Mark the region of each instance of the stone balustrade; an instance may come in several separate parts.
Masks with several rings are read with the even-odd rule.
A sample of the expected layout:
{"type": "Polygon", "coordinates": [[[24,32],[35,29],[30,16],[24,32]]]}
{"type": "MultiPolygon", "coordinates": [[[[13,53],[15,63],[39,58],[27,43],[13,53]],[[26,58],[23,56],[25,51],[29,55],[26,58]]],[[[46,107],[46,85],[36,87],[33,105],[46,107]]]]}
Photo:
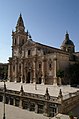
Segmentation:
{"type": "MultiPolygon", "coordinates": [[[[12,105],[18,106],[18,107],[30,110],[35,110],[36,113],[37,111],[37,113],[41,111],[43,111],[41,112],[45,114],[43,115],[53,115],[53,116],[59,112],[60,113],[66,113],[73,108],[79,103],[79,91],[73,93],[69,93],[69,94],[63,96],[62,94],[61,96],[59,95],[58,97],[50,96],[47,88],[45,95],[30,93],[24,92],[23,88],[19,91],[18,91],[6,89],[6,103],[12,105]],[[56,110],[55,112],[51,112],[54,110],[56,110]],[[48,111],[46,111],[47,107],[48,109],[48,111]],[[49,112],[49,110],[50,110],[52,111],[49,112]],[[53,108],[55,109],[50,109],[53,108]]],[[[3,101],[3,96],[4,94],[2,86],[0,89],[0,101],[3,101]]]]}

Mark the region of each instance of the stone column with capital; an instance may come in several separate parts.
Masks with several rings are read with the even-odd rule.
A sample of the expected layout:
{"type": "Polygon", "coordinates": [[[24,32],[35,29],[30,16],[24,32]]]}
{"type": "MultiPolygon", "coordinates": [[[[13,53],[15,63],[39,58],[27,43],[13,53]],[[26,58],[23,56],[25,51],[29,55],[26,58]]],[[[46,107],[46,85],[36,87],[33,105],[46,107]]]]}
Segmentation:
{"type": "Polygon", "coordinates": [[[17,81],[17,75],[18,71],[17,73],[18,69],[18,64],[16,59],[15,62],[15,84],[17,81]]]}
{"type": "Polygon", "coordinates": [[[10,106],[10,97],[8,97],[8,103],[10,106]]]}
{"type": "Polygon", "coordinates": [[[23,104],[22,97],[24,92],[23,87],[21,84],[20,94],[20,98],[19,105],[20,108],[23,108],[23,104]]]}
{"type": "Polygon", "coordinates": [[[13,98],[13,104],[15,107],[15,98],[13,98]]]}
{"type": "Polygon", "coordinates": [[[49,96],[48,88],[46,88],[45,99],[44,111],[44,115],[47,116],[49,116],[49,104],[48,103],[50,99],[50,94],[49,96]]]}
{"type": "Polygon", "coordinates": [[[21,60],[21,83],[23,83],[23,60],[21,60]]]}
{"type": "Polygon", "coordinates": [[[34,60],[33,63],[33,68],[34,66],[33,71],[33,82],[35,85],[36,81],[36,60],[34,60]]]}
{"type": "Polygon", "coordinates": [[[38,113],[38,105],[39,104],[35,103],[35,113],[38,113]]]}
{"type": "Polygon", "coordinates": [[[11,74],[11,64],[9,62],[8,67],[8,80],[10,83],[11,78],[10,80],[11,76],[10,78],[11,74]]]}
{"type": "Polygon", "coordinates": [[[57,86],[57,75],[56,77],[57,69],[57,60],[56,55],[53,60],[54,62],[54,75],[53,79],[54,77],[53,84],[53,85],[57,86]]]}
{"type": "Polygon", "coordinates": [[[42,64],[42,82],[40,83],[44,84],[45,82],[45,61],[43,57],[42,64]]]}
{"type": "Polygon", "coordinates": [[[27,63],[28,62],[24,63],[24,83],[27,83],[27,77],[26,79],[27,75],[27,63]]]}

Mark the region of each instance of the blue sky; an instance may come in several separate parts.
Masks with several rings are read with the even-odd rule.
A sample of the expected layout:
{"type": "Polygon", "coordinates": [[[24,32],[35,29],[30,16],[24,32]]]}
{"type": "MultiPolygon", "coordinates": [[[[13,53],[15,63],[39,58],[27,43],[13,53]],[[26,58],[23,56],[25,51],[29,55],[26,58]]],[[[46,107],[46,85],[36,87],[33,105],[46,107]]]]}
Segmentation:
{"type": "Polygon", "coordinates": [[[12,32],[13,29],[15,31],[16,24],[20,13],[21,13],[23,18],[26,30],[26,32],[28,28],[28,32],[29,31],[31,35],[33,40],[44,44],[58,48],[60,48],[61,45],[64,39],[66,31],[68,31],[70,38],[73,42],[74,42],[76,51],[79,51],[79,0],[0,0],[0,42],[0,62],[8,62],[9,57],[11,57],[12,49],[11,51],[12,40],[12,36],[11,38],[12,32]]]}

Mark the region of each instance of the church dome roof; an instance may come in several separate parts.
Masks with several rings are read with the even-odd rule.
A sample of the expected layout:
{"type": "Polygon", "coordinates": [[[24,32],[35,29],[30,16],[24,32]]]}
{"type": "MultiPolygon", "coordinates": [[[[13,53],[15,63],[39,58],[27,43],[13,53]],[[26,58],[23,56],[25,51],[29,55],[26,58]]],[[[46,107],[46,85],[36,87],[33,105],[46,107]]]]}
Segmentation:
{"type": "Polygon", "coordinates": [[[62,44],[62,46],[69,45],[74,46],[74,44],[69,38],[69,34],[67,33],[66,32],[65,39],[62,44]]]}

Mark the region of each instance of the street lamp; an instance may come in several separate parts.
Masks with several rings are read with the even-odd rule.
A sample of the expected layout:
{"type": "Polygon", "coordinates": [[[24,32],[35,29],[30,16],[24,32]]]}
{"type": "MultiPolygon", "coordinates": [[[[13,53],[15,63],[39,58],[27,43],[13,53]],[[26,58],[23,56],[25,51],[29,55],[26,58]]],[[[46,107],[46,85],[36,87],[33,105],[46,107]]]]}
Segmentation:
{"type": "Polygon", "coordinates": [[[5,117],[5,96],[6,86],[5,82],[6,76],[6,74],[4,74],[4,80],[3,78],[4,86],[4,90],[3,103],[3,119],[7,119],[5,117]]]}

